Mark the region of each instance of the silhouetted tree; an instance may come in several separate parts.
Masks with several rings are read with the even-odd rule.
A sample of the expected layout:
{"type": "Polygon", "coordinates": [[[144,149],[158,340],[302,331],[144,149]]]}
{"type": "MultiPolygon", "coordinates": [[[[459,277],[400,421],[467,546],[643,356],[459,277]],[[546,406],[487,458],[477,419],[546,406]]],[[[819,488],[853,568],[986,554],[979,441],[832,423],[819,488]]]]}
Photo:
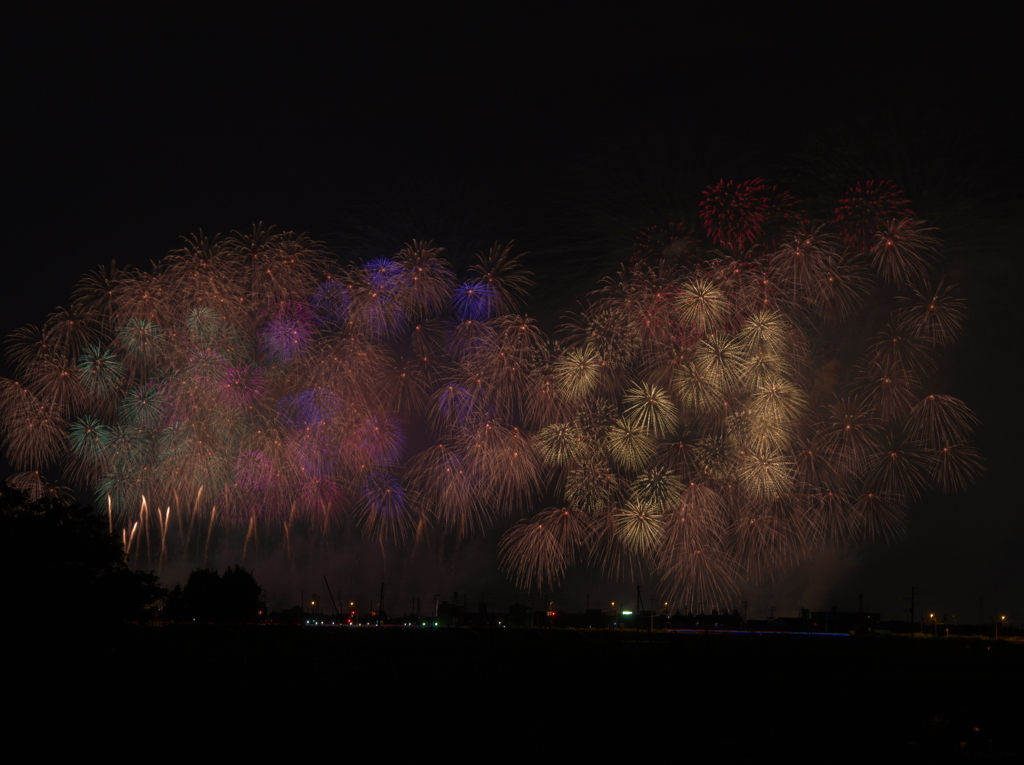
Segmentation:
{"type": "Polygon", "coordinates": [[[164,610],[164,617],[171,621],[192,621],[208,623],[250,623],[257,620],[262,609],[262,590],[251,572],[237,565],[224,571],[223,577],[211,570],[202,568],[192,571],[183,589],[177,585],[167,598],[167,604],[164,610]]]}
{"type": "Polygon", "coordinates": [[[221,583],[222,585],[224,615],[228,621],[237,622],[256,622],[263,607],[262,600],[262,589],[256,581],[252,573],[237,565],[224,571],[221,583]]]}
{"type": "Polygon", "coordinates": [[[223,611],[223,590],[220,578],[216,571],[202,568],[193,571],[190,575],[183,592],[187,616],[197,621],[206,622],[221,621],[221,615],[223,611]]]}
{"type": "Polygon", "coordinates": [[[146,608],[165,594],[154,573],[134,572],[129,569],[120,542],[109,533],[106,520],[90,508],[51,498],[30,501],[22,492],[0,484],[0,575],[4,590],[4,607],[13,618],[51,623],[64,621],[95,622],[143,619],[146,608]]]}

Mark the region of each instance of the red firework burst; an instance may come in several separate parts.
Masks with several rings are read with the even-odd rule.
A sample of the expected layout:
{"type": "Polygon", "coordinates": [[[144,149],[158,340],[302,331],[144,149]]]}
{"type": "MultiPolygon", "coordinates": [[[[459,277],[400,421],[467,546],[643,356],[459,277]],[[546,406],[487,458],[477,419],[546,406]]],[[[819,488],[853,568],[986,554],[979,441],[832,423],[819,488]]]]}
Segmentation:
{"type": "Polygon", "coordinates": [[[761,237],[767,222],[777,206],[776,202],[777,190],[766,184],[760,177],[752,180],[740,182],[722,180],[705,190],[700,206],[700,216],[709,235],[716,245],[736,251],[746,250],[761,237]]]}
{"type": "Polygon", "coordinates": [[[879,228],[889,221],[906,219],[913,216],[909,201],[899,187],[893,181],[868,181],[864,183],[858,183],[841,198],[833,216],[833,221],[841,227],[843,240],[849,246],[866,250],[872,243],[872,237],[879,228]]]}

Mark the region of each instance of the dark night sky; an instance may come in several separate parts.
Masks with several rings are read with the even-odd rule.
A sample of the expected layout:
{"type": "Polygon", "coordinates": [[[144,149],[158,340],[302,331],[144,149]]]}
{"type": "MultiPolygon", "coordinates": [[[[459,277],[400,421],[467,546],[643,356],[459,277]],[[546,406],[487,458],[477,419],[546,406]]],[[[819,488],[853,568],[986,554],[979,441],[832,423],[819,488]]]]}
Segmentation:
{"type": "MultiPolygon", "coordinates": [[[[399,237],[434,238],[454,251],[473,242],[514,239],[529,246],[542,313],[565,274],[588,274],[568,289],[584,295],[609,259],[599,257],[603,212],[620,203],[623,219],[640,222],[650,209],[670,218],[676,198],[695,206],[700,187],[719,178],[783,177],[816,149],[853,151],[870,177],[889,169],[950,235],[948,274],[962,285],[973,311],[968,334],[942,372],[951,392],[967,400],[983,419],[978,438],[989,472],[966,496],[931,498],[914,510],[906,539],[838,561],[820,562],[777,590],[750,594],[752,603],[852,607],[862,591],[870,607],[894,618],[912,584],[923,594],[919,601],[969,622],[976,619],[979,597],[1024,619],[1024,522],[1014,475],[1021,455],[1018,362],[1021,216],[1019,126],[1013,117],[1020,69],[1012,19],[971,20],[931,7],[925,17],[908,12],[779,14],[774,7],[753,15],[685,11],[595,15],[517,7],[471,16],[387,6],[371,15],[198,12],[40,14],[4,32],[6,255],[0,333],[43,320],[84,272],[103,262],[144,265],[176,245],[182,234],[245,229],[258,221],[310,232],[339,249],[375,225],[399,237]]],[[[565,597],[619,591],[578,572],[565,597]]],[[[477,563],[474,576],[499,582],[477,563]]]]}

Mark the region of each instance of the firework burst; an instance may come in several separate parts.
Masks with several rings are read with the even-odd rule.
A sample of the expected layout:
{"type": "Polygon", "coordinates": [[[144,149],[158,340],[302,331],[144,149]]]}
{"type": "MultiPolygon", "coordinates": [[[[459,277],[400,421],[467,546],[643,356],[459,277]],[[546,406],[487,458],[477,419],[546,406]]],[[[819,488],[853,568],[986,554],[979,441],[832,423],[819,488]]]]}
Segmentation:
{"type": "MultiPolygon", "coordinates": [[[[953,342],[964,324],[964,305],[948,285],[928,286],[939,246],[930,229],[911,218],[905,201],[891,184],[865,184],[841,199],[832,221],[808,221],[791,198],[759,180],[744,183],[721,182],[706,191],[700,213],[711,240],[724,251],[689,257],[690,268],[635,260],[597,290],[546,363],[563,404],[557,418],[542,424],[534,440],[566,508],[591,520],[588,536],[571,542],[586,548],[588,558],[613,575],[644,568],[660,575],[666,592],[678,603],[727,605],[744,581],[766,581],[817,549],[892,538],[904,528],[906,506],[934,488],[962,491],[980,471],[980,459],[969,442],[976,418],[958,398],[921,391],[934,367],[935,350],[953,342]],[[888,313],[889,327],[878,331],[877,312],[888,313]]],[[[506,536],[506,562],[518,582],[556,582],[577,550],[558,546],[546,523],[525,521],[506,536]]],[[[645,232],[635,256],[655,251],[653,232],[645,232]]]]}
{"type": "Polygon", "coordinates": [[[896,184],[890,181],[868,181],[855,185],[840,199],[833,215],[834,222],[838,224],[844,240],[849,246],[856,248],[867,248],[879,229],[890,221],[909,218],[913,215],[909,201],[896,184]]]}
{"type": "Polygon", "coordinates": [[[664,244],[650,231],[633,262],[602,283],[560,336],[549,340],[520,310],[532,281],[509,246],[494,245],[459,275],[432,244],[414,241],[392,256],[341,265],[307,237],[260,228],[224,239],[192,238],[149,271],[112,269],[91,273],[75,288],[71,305],[10,336],[7,352],[17,378],[0,380],[0,439],[18,485],[36,497],[64,492],[46,481],[46,470],[58,470],[75,490],[91,492],[139,555],[156,532],[162,561],[170,523],[179,523],[182,552],[195,552],[217,523],[246,528],[246,546],[265,529],[288,530],[298,521],[322,530],[355,529],[384,547],[430,532],[470,538],[502,517],[550,504],[541,514],[513,523],[500,543],[500,562],[520,587],[555,584],[574,563],[592,562],[613,575],[642,570],[656,574],[674,602],[725,606],[745,581],[765,581],[817,549],[891,538],[903,528],[907,506],[934,488],[963,491],[982,469],[971,439],[976,417],[961,400],[926,388],[939,351],[955,341],[965,323],[965,305],[950,286],[932,280],[940,243],[888,184],[860,186],[840,201],[832,221],[807,221],[790,196],[759,180],[714,185],[701,200],[701,219],[720,252],[703,253],[688,232],[669,262],[648,262],[646,253],[667,253],[685,234],[664,244]]]}
{"type": "Polygon", "coordinates": [[[29,327],[12,334],[7,351],[20,379],[0,382],[0,418],[5,456],[23,474],[19,481],[38,495],[50,491],[41,471],[58,468],[77,490],[91,493],[119,524],[146,536],[156,514],[139,508],[174,508],[160,517],[162,539],[170,517],[182,524],[182,552],[195,552],[198,522],[239,523],[252,535],[303,519],[323,529],[353,525],[383,544],[402,541],[433,522],[463,536],[480,530],[497,515],[520,507],[537,493],[542,460],[521,426],[544,339],[528,318],[507,316],[531,282],[511,248],[497,245],[479,256],[461,284],[439,248],[416,240],[392,256],[341,266],[308,237],[258,228],[226,238],[193,237],[149,271],[100,269],[76,286],[71,307],[56,309],[40,329],[29,327]],[[430,427],[447,446],[416,452],[430,427]]]}

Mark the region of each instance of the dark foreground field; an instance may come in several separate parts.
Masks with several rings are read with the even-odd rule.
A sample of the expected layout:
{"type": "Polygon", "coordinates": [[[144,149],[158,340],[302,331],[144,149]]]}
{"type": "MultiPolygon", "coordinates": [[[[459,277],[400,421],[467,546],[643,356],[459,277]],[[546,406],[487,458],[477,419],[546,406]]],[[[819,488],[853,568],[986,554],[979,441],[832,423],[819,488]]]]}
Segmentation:
{"type": "Polygon", "coordinates": [[[841,762],[860,757],[1007,756],[1024,754],[1021,683],[1024,673],[1024,645],[984,640],[814,637],[802,635],[642,635],[605,631],[507,630],[368,628],[167,626],[28,637],[12,670],[32,679],[22,685],[28,709],[112,732],[152,730],[154,736],[196,746],[233,746],[235,740],[335,748],[342,753],[410,746],[459,758],[506,751],[524,759],[556,751],[599,761],[612,751],[641,759],[684,759],[699,752],[721,762],[788,761],[841,762]]]}

